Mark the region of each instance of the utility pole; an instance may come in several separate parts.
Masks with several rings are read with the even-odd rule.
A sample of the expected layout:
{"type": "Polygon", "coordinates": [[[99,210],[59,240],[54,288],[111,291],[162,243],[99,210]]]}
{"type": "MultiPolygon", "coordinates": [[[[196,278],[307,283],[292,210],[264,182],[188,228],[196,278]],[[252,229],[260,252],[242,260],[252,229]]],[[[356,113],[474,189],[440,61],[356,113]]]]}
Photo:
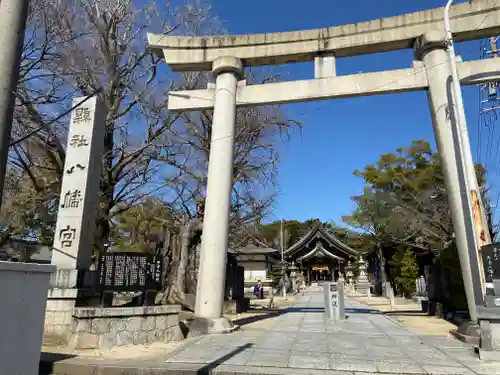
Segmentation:
{"type": "Polygon", "coordinates": [[[24,39],[24,35],[30,0],[0,0],[0,25],[2,25],[2,32],[0,32],[0,142],[0,208],[1,206],[3,191],[12,127],[14,106],[15,102],[15,92],[19,76],[20,64],[24,39]]]}
{"type": "Polygon", "coordinates": [[[284,258],[284,249],[283,228],[283,219],[281,219],[280,224],[280,244],[281,254],[282,274],[282,289],[283,297],[287,298],[286,297],[287,293],[286,288],[286,270],[284,258]]]}

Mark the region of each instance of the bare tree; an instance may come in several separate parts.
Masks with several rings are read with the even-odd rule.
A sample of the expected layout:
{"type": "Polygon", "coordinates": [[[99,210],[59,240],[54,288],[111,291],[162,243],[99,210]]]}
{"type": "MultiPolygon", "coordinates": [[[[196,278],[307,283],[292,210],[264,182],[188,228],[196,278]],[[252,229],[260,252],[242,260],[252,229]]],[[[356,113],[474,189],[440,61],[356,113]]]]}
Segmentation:
{"type": "MultiPolygon", "coordinates": [[[[143,203],[147,197],[156,196],[174,213],[172,220],[177,229],[179,249],[172,249],[172,262],[165,300],[185,303],[186,264],[190,254],[200,239],[209,150],[211,139],[212,111],[171,116],[167,111],[166,92],[174,88],[196,88],[205,86],[210,76],[200,73],[189,73],[174,79],[147,46],[145,31],[169,34],[196,35],[221,32],[220,23],[211,15],[210,8],[201,2],[176,8],[172,4],[124,0],[60,0],[55,4],[34,0],[31,12],[23,59],[23,68],[17,95],[16,122],[11,158],[11,168],[36,194],[36,213],[43,224],[44,236],[50,239],[54,228],[64,164],[68,117],[65,112],[71,107],[71,97],[97,95],[108,109],[105,127],[105,153],[102,168],[101,191],[96,240],[97,250],[102,251],[103,245],[113,233],[113,227],[129,209],[143,203]]],[[[298,124],[283,117],[279,107],[270,107],[241,109],[237,111],[237,131],[235,135],[234,183],[231,225],[233,229],[244,226],[264,216],[274,200],[278,157],[277,142],[298,124]]],[[[259,79],[248,71],[248,82],[264,82],[277,79],[272,75],[259,79]]],[[[119,227],[113,235],[121,235],[119,227]]]]}
{"type": "Polygon", "coordinates": [[[19,140],[11,154],[11,165],[27,173],[35,190],[45,192],[47,201],[58,199],[64,163],[67,115],[58,119],[58,115],[70,107],[70,99],[76,95],[90,96],[97,95],[104,103],[107,109],[105,140],[105,150],[101,183],[101,201],[97,224],[96,245],[100,251],[109,238],[114,217],[151,194],[160,193],[171,181],[161,181],[156,177],[161,166],[153,163],[153,156],[166,145],[165,135],[175,118],[169,120],[165,99],[165,88],[172,87],[171,78],[159,64],[159,58],[150,52],[146,39],[146,31],[170,33],[179,32],[210,21],[208,13],[201,6],[184,6],[175,10],[168,2],[158,6],[153,2],[144,3],[130,0],[60,0],[53,4],[36,0],[32,7],[26,41],[16,114],[15,139],[19,140]]]}
{"type": "Polygon", "coordinates": [[[70,101],[72,92],[68,91],[64,78],[59,76],[55,70],[60,60],[57,50],[69,41],[69,35],[58,32],[58,20],[44,1],[33,0],[30,7],[20,71],[20,76],[16,92],[16,103],[12,136],[12,144],[9,155],[9,178],[17,180],[14,192],[12,183],[8,189],[6,207],[2,207],[2,214],[11,217],[12,207],[24,207],[36,217],[38,230],[33,230],[33,222],[27,213],[24,223],[26,230],[20,230],[19,224],[16,230],[10,226],[6,226],[13,236],[26,236],[28,231],[42,243],[50,242],[57,211],[54,201],[58,199],[65,153],[63,145],[66,134],[65,117],[60,115],[70,101]]]}
{"type": "MultiPolygon", "coordinates": [[[[177,271],[178,275],[175,287],[171,289],[166,298],[171,302],[185,300],[184,291],[188,288],[192,290],[192,285],[186,285],[186,278],[193,281],[197,278],[188,272],[195,272],[196,268],[192,267],[187,271],[189,259],[194,259],[202,227],[203,202],[205,201],[210,144],[217,141],[211,138],[213,116],[212,110],[193,113],[183,113],[168,130],[169,136],[169,143],[155,159],[168,165],[164,171],[166,181],[176,181],[170,187],[171,204],[175,211],[179,213],[178,224],[181,228],[181,247],[177,271]]],[[[230,228],[231,235],[260,220],[268,213],[274,201],[276,190],[277,165],[279,161],[278,144],[283,136],[288,136],[298,123],[285,117],[278,106],[253,108],[241,108],[237,110],[236,119],[235,148],[233,164],[233,183],[230,228]]],[[[181,87],[192,89],[206,86],[210,76],[206,74],[190,73],[184,75],[181,87]]],[[[246,77],[249,82],[265,82],[276,79],[271,76],[262,78],[258,81],[250,70],[246,77]]]]}

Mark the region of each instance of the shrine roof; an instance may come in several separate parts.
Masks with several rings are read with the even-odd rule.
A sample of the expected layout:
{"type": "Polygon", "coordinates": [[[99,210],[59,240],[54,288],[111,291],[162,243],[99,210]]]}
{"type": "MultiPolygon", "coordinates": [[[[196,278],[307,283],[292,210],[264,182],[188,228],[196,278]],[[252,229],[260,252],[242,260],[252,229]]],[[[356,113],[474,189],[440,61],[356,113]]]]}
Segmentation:
{"type": "Polygon", "coordinates": [[[231,247],[231,252],[235,254],[277,254],[279,251],[276,249],[270,247],[265,243],[254,236],[250,235],[247,235],[238,243],[234,246],[231,247]]]}
{"type": "Polygon", "coordinates": [[[318,244],[310,251],[304,255],[297,258],[296,261],[303,261],[314,258],[328,258],[343,262],[345,261],[345,259],[341,257],[335,255],[330,252],[323,247],[319,241],[318,244]]]}
{"type": "MultiPolygon", "coordinates": [[[[322,239],[330,247],[337,250],[350,258],[358,255],[357,251],[351,248],[338,239],[335,235],[326,230],[324,226],[320,224],[316,224],[301,238],[293,245],[284,252],[284,255],[289,257],[292,256],[304,248],[313,241],[322,239]]],[[[322,246],[320,250],[317,246],[313,251],[303,256],[302,258],[307,256],[312,257],[315,252],[322,251],[327,256],[331,258],[339,258],[330,252],[322,246]]]]}

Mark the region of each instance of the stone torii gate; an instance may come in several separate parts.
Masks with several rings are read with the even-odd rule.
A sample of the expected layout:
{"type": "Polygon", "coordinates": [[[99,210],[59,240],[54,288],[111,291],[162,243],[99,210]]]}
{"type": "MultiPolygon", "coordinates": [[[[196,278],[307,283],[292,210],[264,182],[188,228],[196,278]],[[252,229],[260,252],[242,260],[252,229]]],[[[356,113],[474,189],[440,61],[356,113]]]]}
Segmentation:
{"type": "MultiPolygon", "coordinates": [[[[457,167],[458,160],[454,145],[458,142],[451,98],[451,72],[447,55],[443,16],[443,7],[389,18],[316,30],[248,35],[185,37],[148,34],[150,48],[162,56],[173,71],[212,71],[217,81],[200,90],[169,92],[169,109],[175,112],[214,109],[205,212],[195,315],[206,323],[206,332],[226,332],[232,329],[232,322],[222,317],[224,274],[228,245],[228,227],[232,182],[232,159],[233,155],[236,107],[289,103],[423,90],[427,91],[432,120],[448,192],[450,208],[454,213],[453,225],[456,232],[469,307],[482,303],[483,291],[480,281],[480,273],[474,239],[470,243],[465,235],[466,218],[464,212],[464,200],[459,187],[463,179],[457,167]],[[335,59],[343,57],[389,51],[413,48],[417,59],[408,69],[340,76],[336,76],[335,59]],[[244,79],[244,67],[281,64],[305,61],[315,61],[314,79],[297,81],[254,85],[247,85],[244,79]]],[[[494,0],[478,0],[453,6],[450,12],[454,41],[467,41],[500,34],[500,8],[494,0]]],[[[458,71],[462,86],[500,80],[500,58],[486,61],[459,62],[458,71]]],[[[475,319],[476,311],[471,309],[471,320],[475,319]]]]}

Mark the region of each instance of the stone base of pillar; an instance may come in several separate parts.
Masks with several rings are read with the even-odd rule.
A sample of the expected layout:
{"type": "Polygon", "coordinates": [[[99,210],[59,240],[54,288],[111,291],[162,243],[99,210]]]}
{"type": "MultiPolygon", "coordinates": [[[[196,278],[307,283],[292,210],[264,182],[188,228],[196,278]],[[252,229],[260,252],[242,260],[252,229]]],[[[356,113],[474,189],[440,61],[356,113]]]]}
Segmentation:
{"type": "Polygon", "coordinates": [[[71,334],[74,308],[80,306],[99,306],[100,302],[100,296],[96,296],[91,288],[81,288],[89,282],[85,282],[84,278],[89,277],[89,273],[85,274],[76,270],[64,269],[59,269],[51,275],[50,286],[48,291],[45,317],[44,334],[44,339],[48,342],[56,342],[66,344],[71,334]]]}
{"type": "Polygon", "coordinates": [[[230,319],[226,317],[215,318],[211,318],[194,317],[183,322],[184,328],[187,332],[187,337],[195,337],[203,335],[212,334],[223,334],[232,332],[240,328],[239,326],[234,324],[230,319]]]}
{"type": "Polygon", "coordinates": [[[473,346],[479,347],[481,333],[480,328],[478,324],[474,324],[468,321],[460,324],[456,330],[451,330],[450,333],[453,336],[463,342],[465,342],[473,346]]]}
{"type": "Polygon", "coordinates": [[[354,286],[355,297],[356,296],[372,297],[371,296],[371,289],[370,291],[371,285],[367,282],[357,282],[354,286]]]}
{"type": "Polygon", "coordinates": [[[354,284],[350,283],[346,283],[345,288],[345,294],[348,296],[355,296],[356,294],[356,293],[355,289],[354,284]]]}
{"type": "Polygon", "coordinates": [[[480,360],[485,360],[500,361],[500,311],[497,307],[493,308],[483,307],[478,311],[478,316],[480,323],[480,336],[478,352],[480,360]]]}
{"type": "Polygon", "coordinates": [[[493,351],[485,350],[480,348],[476,348],[476,350],[478,354],[480,360],[491,361],[500,361],[500,352],[498,351],[493,351]]]}

